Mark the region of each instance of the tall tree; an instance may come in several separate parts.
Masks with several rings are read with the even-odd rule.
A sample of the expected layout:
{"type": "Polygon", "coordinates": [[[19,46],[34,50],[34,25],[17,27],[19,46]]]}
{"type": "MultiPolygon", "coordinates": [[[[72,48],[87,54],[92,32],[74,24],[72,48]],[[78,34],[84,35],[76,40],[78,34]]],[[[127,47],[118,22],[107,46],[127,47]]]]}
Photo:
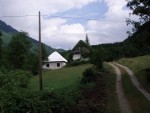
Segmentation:
{"type": "Polygon", "coordinates": [[[85,42],[89,45],[90,45],[89,41],[88,34],[86,34],[85,42]]]}
{"type": "Polygon", "coordinates": [[[8,46],[8,52],[9,50],[8,55],[9,61],[11,66],[16,69],[21,69],[23,68],[28,57],[28,55],[30,51],[31,46],[31,42],[26,38],[28,37],[27,33],[23,32],[18,33],[16,36],[13,37],[8,46]]]}
{"type": "Polygon", "coordinates": [[[45,60],[47,58],[48,54],[46,49],[44,45],[44,44],[41,45],[42,55],[42,60],[45,60]]]}
{"type": "Polygon", "coordinates": [[[135,32],[140,28],[138,27],[145,23],[149,21],[150,21],[150,0],[127,0],[127,7],[128,7],[132,10],[132,14],[131,12],[130,14],[139,16],[139,20],[141,20],[137,22],[130,19],[127,19],[127,25],[130,24],[131,24],[135,27],[131,30],[134,32],[135,32]]]}

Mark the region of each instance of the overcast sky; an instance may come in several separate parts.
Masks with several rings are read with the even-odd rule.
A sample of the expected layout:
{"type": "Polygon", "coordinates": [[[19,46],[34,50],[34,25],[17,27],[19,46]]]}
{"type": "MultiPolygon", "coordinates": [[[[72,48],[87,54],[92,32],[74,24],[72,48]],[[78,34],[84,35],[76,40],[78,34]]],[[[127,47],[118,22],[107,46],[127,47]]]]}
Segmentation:
{"type": "MultiPolygon", "coordinates": [[[[37,15],[40,10],[42,15],[47,15],[41,17],[42,29],[42,42],[52,47],[56,48],[71,49],[80,39],[85,40],[85,36],[87,32],[91,44],[93,45],[96,44],[116,42],[120,42],[127,38],[126,32],[131,29],[131,26],[127,26],[125,22],[119,22],[124,21],[129,17],[129,11],[126,7],[126,0],[0,0],[0,16],[10,16],[33,15],[37,15]],[[73,17],[93,19],[92,18],[103,20],[112,20],[110,21],[85,20],[80,19],[62,18],[60,17],[73,17]],[[55,18],[51,16],[60,16],[55,18]],[[117,22],[111,22],[113,21],[119,21],[117,22]]],[[[28,32],[31,37],[38,40],[38,16],[27,16],[29,17],[9,18],[0,18],[2,20],[13,27],[19,31],[21,30],[28,32]]]]}

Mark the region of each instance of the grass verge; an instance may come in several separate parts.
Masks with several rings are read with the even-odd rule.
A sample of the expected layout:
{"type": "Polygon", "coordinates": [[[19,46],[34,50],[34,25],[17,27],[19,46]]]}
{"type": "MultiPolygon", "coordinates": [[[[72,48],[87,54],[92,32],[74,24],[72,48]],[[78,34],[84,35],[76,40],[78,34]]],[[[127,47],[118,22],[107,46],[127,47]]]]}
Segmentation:
{"type": "Polygon", "coordinates": [[[107,100],[108,98],[107,103],[107,113],[121,113],[119,109],[119,106],[117,101],[116,86],[116,75],[112,67],[106,63],[104,63],[104,67],[105,69],[110,71],[110,73],[107,77],[106,84],[106,86],[107,100]]]}
{"type": "Polygon", "coordinates": [[[122,75],[122,81],[124,92],[127,98],[133,112],[134,113],[149,113],[150,109],[150,102],[139,92],[133,84],[130,78],[129,79],[129,75],[121,68],[120,68],[122,75]]]}
{"type": "Polygon", "coordinates": [[[147,77],[146,73],[147,74],[145,70],[146,69],[150,68],[150,55],[145,55],[147,56],[142,56],[133,58],[129,58],[125,59],[125,58],[118,60],[117,62],[128,67],[132,70],[133,70],[138,80],[145,89],[149,92],[150,92],[150,84],[148,80],[147,82],[147,78],[146,75],[147,77]]]}

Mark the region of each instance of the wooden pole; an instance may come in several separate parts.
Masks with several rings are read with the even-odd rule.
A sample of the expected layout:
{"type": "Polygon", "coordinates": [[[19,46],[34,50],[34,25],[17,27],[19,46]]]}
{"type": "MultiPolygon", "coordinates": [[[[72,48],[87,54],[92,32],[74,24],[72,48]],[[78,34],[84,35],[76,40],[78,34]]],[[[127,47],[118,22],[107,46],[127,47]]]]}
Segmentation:
{"type": "Polygon", "coordinates": [[[42,75],[42,58],[41,45],[41,19],[40,10],[39,12],[39,82],[40,90],[43,90],[42,75]]]}

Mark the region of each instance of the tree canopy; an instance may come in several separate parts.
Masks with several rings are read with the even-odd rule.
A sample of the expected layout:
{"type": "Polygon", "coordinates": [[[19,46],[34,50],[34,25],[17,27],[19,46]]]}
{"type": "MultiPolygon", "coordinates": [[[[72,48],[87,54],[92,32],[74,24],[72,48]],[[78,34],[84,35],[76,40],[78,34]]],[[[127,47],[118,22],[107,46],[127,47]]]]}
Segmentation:
{"type": "Polygon", "coordinates": [[[132,32],[136,32],[139,28],[139,26],[140,26],[149,21],[150,21],[150,0],[127,0],[127,7],[129,7],[132,11],[133,12],[129,14],[140,16],[139,17],[139,21],[135,21],[128,18],[126,22],[127,22],[127,26],[129,24],[131,24],[135,27],[132,29],[132,32]]]}
{"type": "Polygon", "coordinates": [[[27,33],[23,32],[19,33],[15,36],[13,37],[8,46],[8,53],[9,53],[8,55],[9,61],[11,64],[13,68],[19,69],[23,68],[27,58],[27,54],[28,55],[30,51],[31,45],[30,41],[27,39],[27,33]]]}
{"type": "Polygon", "coordinates": [[[150,19],[150,0],[128,0],[127,7],[128,7],[132,10],[132,14],[135,15],[139,16],[141,20],[142,19],[144,21],[149,21],[150,19]]]}
{"type": "Polygon", "coordinates": [[[42,56],[42,60],[43,60],[47,59],[48,55],[48,54],[44,45],[43,43],[41,46],[42,56]]]}

